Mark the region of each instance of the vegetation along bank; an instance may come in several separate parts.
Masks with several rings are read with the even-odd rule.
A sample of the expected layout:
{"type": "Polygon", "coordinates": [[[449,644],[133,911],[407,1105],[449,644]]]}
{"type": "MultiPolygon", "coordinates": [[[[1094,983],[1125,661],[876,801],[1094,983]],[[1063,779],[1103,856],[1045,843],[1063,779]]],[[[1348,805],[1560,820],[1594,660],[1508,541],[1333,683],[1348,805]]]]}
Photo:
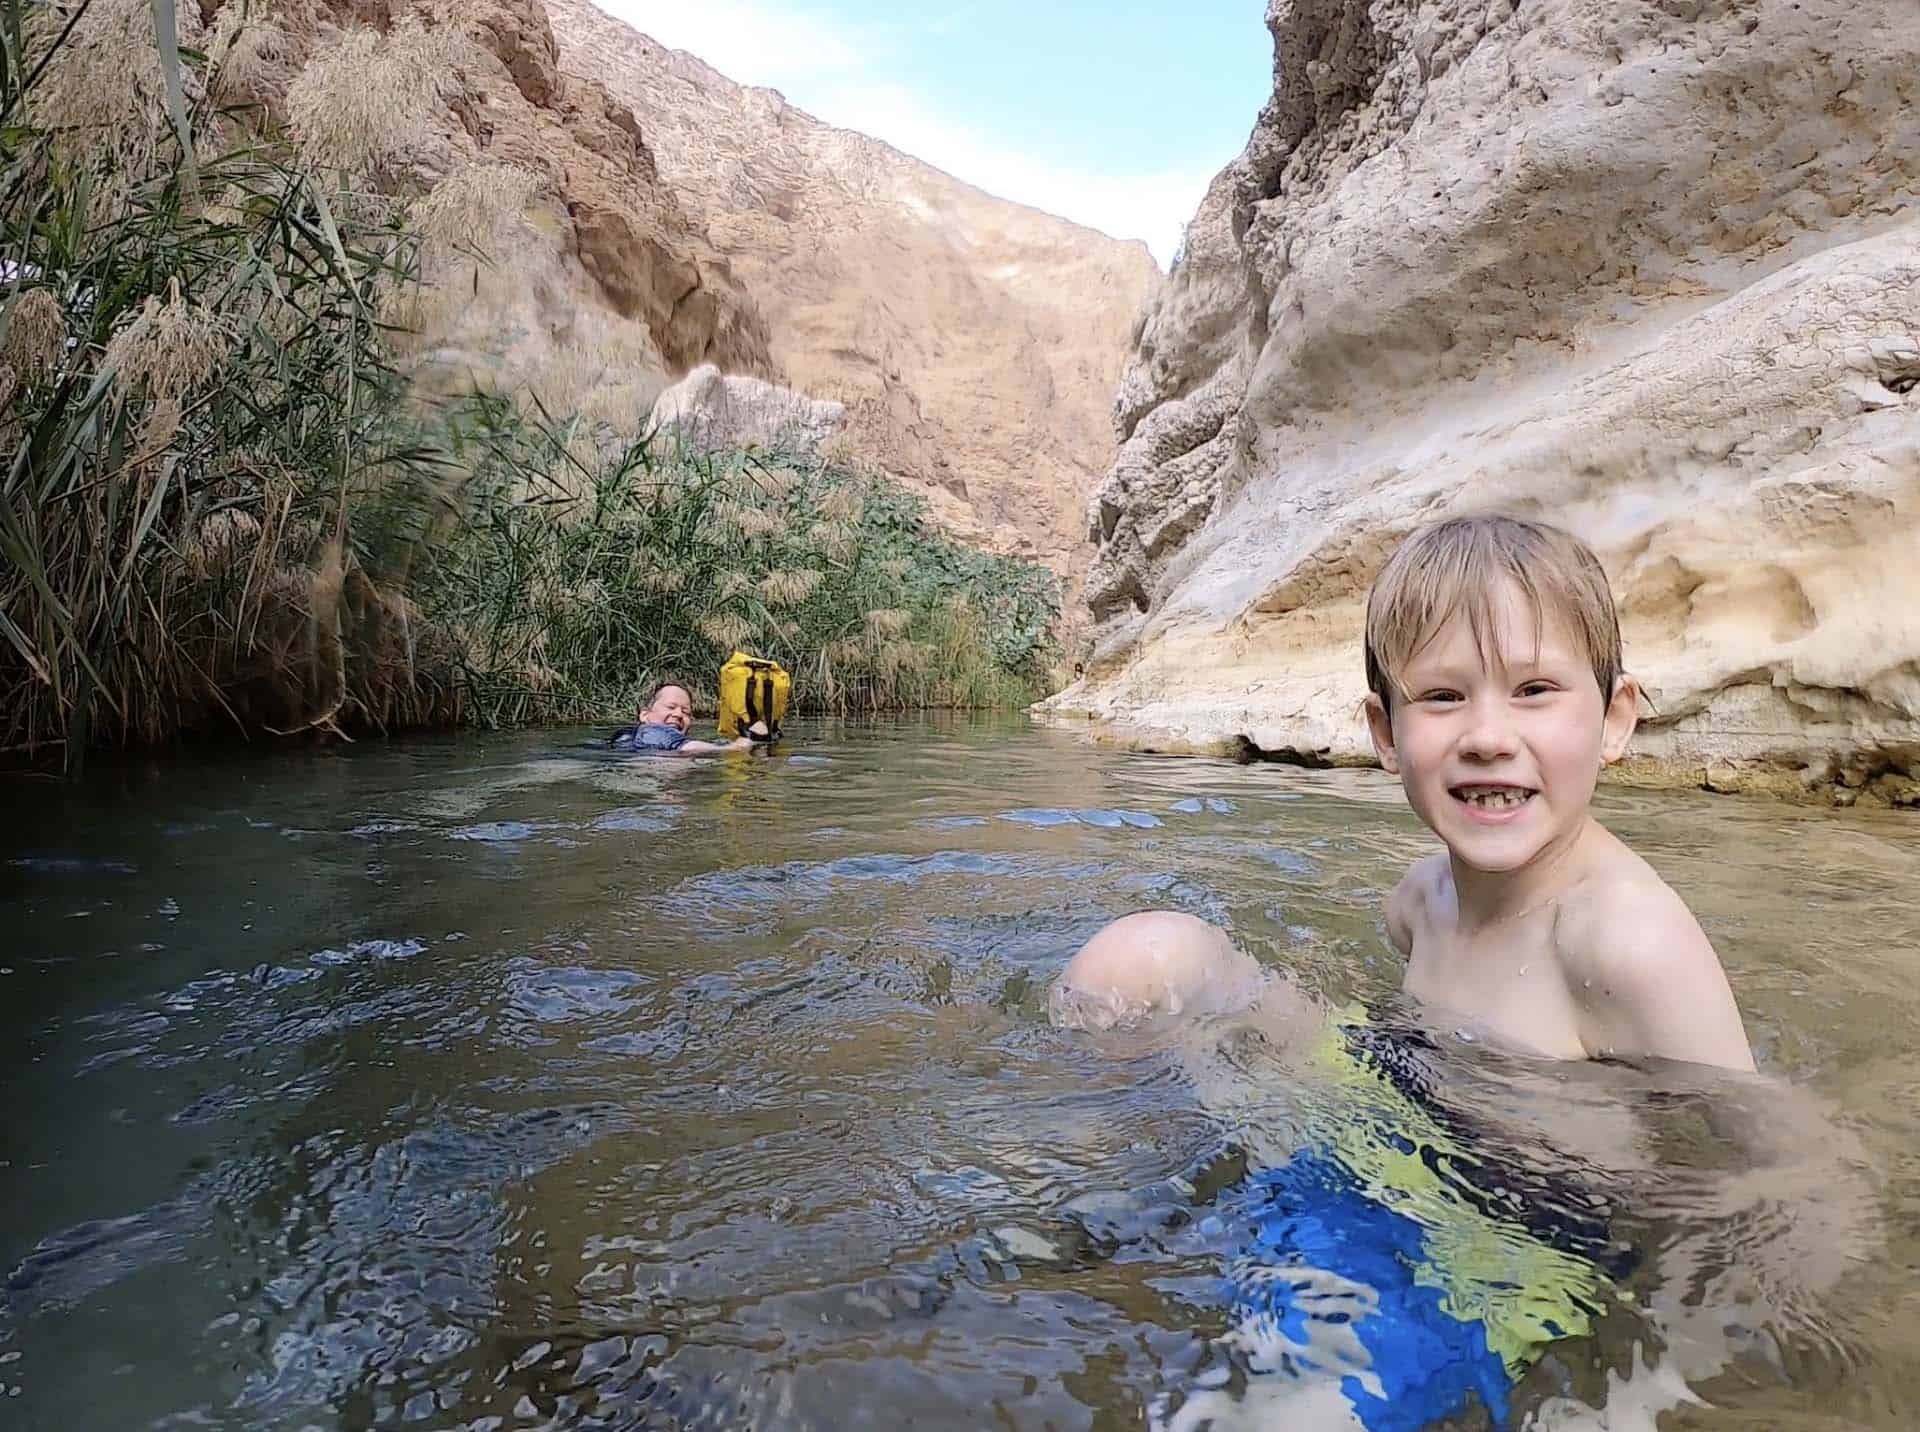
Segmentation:
{"type": "Polygon", "coordinates": [[[1056,657],[1057,583],[1043,567],[968,549],[933,528],[920,504],[880,474],[780,450],[700,455],[586,401],[559,411],[529,394],[421,383],[432,321],[476,267],[504,257],[534,179],[503,164],[473,164],[426,186],[403,177],[394,159],[412,96],[432,96],[467,42],[450,28],[387,35],[376,61],[342,44],[330,64],[308,65],[274,106],[254,99],[279,33],[230,4],[209,20],[132,0],[49,6],[0,0],[5,72],[0,74],[1,393],[7,466],[0,496],[0,752],[78,766],[86,750],[223,732],[246,737],[608,717],[628,709],[638,688],[669,673],[702,682],[736,645],[752,647],[795,671],[802,712],[1023,703],[1042,693],[1056,657]]]}

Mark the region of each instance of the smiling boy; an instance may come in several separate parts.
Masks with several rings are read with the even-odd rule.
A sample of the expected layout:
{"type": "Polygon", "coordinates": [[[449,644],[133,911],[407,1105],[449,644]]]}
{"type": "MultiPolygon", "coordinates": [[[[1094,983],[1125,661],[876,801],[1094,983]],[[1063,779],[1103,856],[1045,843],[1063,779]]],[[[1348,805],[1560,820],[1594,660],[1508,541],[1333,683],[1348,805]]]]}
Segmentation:
{"type": "MultiPolygon", "coordinates": [[[[1754,1067],[1743,1025],[1718,957],[1688,908],[1649,866],[1594,819],[1590,806],[1601,767],[1622,755],[1637,723],[1638,685],[1622,671],[1618,620],[1603,570],[1589,548],[1558,528],[1508,517],[1488,516],[1446,520],[1415,533],[1389,559],[1368,597],[1365,644],[1368,726],[1382,766],[1400,777],[1410,805],[1446,847],[1409,869],[1386,905],[1388,937],[1408,960],[1403,987],[1425,1005],[1432,1024],[1554,1058],[1665,1058],[1750,1072],[1754,1067]]],[[[1199,990],[1240,989],[1246,981],[1197,921],[1155,924],[1138,915],[1108,928],[1070,961],[1054,994],[1057,1021],[1100,1024],[1193,1006],[1199,990]]],[[[1297,993],[1280,980],[1258,997],[1261,1007],[1299,1026],[1297,993]]]]}
{"type": "Polygon", "coordinates": [[[1739,1013],[1716,953],[1685,904],[1642,859],[1594,820],[1590,807],[1599,771],[1623,754],[1637,723],[1638,685],[1622,671],[1619,626],[1605,574],[1590,548],[1558,528],[1507,517],[1489,516],[1446,520],[1417,532],[1396,551],[1374,583],[1366,614],[1367,715],[1373,745],[1384,768],[1399,776],[1412,809],[1447,847],[1411,867],[1386,905],[1387,933],[1408,960],[1404,988],[1437,1012],[1504,1042],[1558,1058],[1659,1057],[1750,1071],[1754,1066],[1739,1013]]]}

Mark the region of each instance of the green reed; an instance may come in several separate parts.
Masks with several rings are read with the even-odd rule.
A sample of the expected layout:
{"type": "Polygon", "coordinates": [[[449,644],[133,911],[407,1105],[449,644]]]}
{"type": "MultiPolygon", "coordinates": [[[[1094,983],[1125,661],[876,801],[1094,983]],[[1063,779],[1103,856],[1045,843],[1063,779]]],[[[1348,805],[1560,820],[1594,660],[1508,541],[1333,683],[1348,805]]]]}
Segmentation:
{"type": "MultiPolygon", "coordinates": [[[[112,27],[148,18],[104,1],[65,7],[0,2],[0,388],[4,388],[5,476],[0,477],[0,748],[63,749],[72,767],[88,746],[166,739],[182,729],[288,730],[443,719],[458,709],[458,692],[417,668],[404,610],[354,560],[351,509],[389,470],[428,460],[402,420],[404,386],[386,358],[374,303],[408,282],[414,250],[403,233],[355,217],[353,193],[295,164],[286,146],[227,126],[224,144],[203,143],[197,158],[183,140],[223,136],[203,85],[183,86],[179,55],[160,46],[166,108],[147,130],[98,95],[83,109],[70,90],[89,81],[88,57],[123,37],[112,27]]],[[[137,51],[119,57],[140,85],[137,51]]]]}
{"type": "Polygon", "coordinates": [[[443,540],[422,547],[421,591],[429,613],[468,641],[467,679],[476,717],[493,723],[619,715],[653,682],[672,677],[706,695],[719,665],[735,647],[780,660],[795,673],[800,710],[836,713],[1024,704],[1044,693],[1059,610],[1057,584],[1045,568],[969,549],[932,528],[919,501],[885,478],[794,452],[693,453],[670,431],[623,440],[606,428],[524,412],[502,398],[475,396],[451,423],[461,464],[470,473],[464,512],[443,540]]]}

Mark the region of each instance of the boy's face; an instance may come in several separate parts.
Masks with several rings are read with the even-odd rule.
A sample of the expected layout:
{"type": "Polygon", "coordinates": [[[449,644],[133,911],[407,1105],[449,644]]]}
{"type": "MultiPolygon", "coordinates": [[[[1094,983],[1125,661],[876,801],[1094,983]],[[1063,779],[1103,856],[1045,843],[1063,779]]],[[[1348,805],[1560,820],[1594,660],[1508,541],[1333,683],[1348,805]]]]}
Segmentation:
{"type": "Polygon", "coordinates": [[[639,713],[642,723],[656,723],[669,725],[683,733],[690,727],[691,711],[690,696],[682,687],[668,686],[660,690],[652,704],[639,713]]]}
{"type": "Polygon", "coordinates": [[[1564,623],[1549,613],[1535,638],[1534,612],[1518,588],[1504,583],[1493,605],[1496,622],[1483,660],[1465,614],[1458,614],[1409,660],[1401,676],[1408,698],[1396,701],[1390,717],[1376,697],[1368,699],[1369,724],[1382,766],[1400,776],[1412,808],[1457,858],[1473,869],[1495,874],[1520,870],[1577,837],[1584,825],[1600,767],[1623,753],[1636,723],[1636,687],[1623,677],[1609,699],[1603,699],[1588,658],[1564,623]]]}

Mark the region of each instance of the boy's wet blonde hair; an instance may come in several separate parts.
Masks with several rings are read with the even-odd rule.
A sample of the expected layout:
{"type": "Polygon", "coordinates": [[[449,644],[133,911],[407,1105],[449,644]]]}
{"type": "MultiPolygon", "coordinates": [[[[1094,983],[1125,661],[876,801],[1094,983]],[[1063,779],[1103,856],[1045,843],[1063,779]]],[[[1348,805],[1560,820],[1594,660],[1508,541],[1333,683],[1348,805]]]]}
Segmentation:
{"type": "Polygon", "coordinates": [[[1492,515],[1446,519],[1419,530],[1401,544],[1375,579],[1367,604],[1365,642],[1366,677],[1371,690],[1390,711],[1395,701],[1409,696],[1398,675],[1452,617],[1464,610],[1480,655],[1487,660],[1496,628],[1493,601],[1500,581],[1512,581],[1534,613],[1536,643],[1549,613],[1563,621],[1589,659],[1604,702],[1611,699],[1623,666],[1617,614],[1605,573],[1590,547],[1571,534],[1550,525],[1506,516],[1492,515]]]}

